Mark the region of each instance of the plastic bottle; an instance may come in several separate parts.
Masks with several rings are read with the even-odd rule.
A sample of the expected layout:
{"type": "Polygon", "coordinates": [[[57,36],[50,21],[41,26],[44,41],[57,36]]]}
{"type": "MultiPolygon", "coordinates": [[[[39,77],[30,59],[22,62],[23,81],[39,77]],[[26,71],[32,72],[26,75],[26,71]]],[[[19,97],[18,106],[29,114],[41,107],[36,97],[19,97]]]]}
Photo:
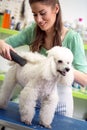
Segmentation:
{"type": "Polygon", "coordinates": [[[81,18],[79,18],[76,25],[76,30],[82,37],[83,27],[83,19],[81,18]]]}
{"type": "Polygon", "coordinates": [[[11,11],[9,10],[5,10],[5,12],[3,18],[2,27],[4,28],[8,28],[9,30],[10,26],[10,15],[11,11]]]}
{"type": "Polygon", "coordinates": [[[10,30],[11,29],[15,29],[15,19],[13,15],[11,18],[10,30]]]}
{"type": "Polygon", "coordinates": [[[81,86],[79,86],[81,85],[76,82],[74,82],[72,86],[73,90],[78,91],[80,91],[81,86]]]}
{"type": "Polygon", "coordinates": [[[83,32],[83,41],[87,43],[87,28],[85,28],[85,30],[83,32]]]}
{"type": "Polygon", "coordinates": [[[20,32],[21,28],[21,24],[22,23],[18,22],[15,28],[15,30],[19,30],[20,32]]]}

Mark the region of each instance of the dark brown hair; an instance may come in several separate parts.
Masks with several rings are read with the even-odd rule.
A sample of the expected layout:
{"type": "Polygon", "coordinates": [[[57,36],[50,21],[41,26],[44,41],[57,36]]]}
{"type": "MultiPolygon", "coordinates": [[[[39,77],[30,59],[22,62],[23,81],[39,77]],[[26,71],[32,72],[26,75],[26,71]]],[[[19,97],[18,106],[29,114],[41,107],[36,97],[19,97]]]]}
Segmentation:
{"type": "MultiPolygon", "coordinates": [[[[54,27],[55,34],[53,44],[52,46],[61,46],[61,36],[62,26],[62,22],[61,9],[60,4],[58,0],[29,0],[30,5],[36,2],[41,2],[41,3],[54,7],[57,3],[59,7],[59,11],[56,16],[56,19],[54,27]]],[[[41,47],[42,47],[45,42],[44,40],[45,38],[45,32],[43,30],[42,31],[38,25],[36,27],[36,35],[35,40],[32,44],[32,51],[39,51],[41,47]]]]}

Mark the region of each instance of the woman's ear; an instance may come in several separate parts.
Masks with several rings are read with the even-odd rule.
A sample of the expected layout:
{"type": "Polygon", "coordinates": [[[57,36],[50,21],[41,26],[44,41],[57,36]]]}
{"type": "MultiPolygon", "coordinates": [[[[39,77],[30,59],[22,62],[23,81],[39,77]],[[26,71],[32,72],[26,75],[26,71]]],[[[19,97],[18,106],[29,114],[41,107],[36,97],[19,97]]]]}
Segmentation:
{"type": "Polygon", "coordinates": [[[57,3],[55,9],[56,9],[55,11],[56,15],[59,11],[59,5],[57,3]]]}

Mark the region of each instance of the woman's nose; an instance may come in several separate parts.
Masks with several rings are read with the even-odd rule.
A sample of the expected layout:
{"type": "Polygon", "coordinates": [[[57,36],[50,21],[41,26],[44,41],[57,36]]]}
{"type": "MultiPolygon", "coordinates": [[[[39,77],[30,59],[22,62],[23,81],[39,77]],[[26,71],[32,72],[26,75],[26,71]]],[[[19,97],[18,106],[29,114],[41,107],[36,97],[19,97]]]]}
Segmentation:
{"type": "Polygon", "coordinates": [[[39,23],[42,21],[42,18],[39,14],[35,19],[36,22],[39,23]]]}

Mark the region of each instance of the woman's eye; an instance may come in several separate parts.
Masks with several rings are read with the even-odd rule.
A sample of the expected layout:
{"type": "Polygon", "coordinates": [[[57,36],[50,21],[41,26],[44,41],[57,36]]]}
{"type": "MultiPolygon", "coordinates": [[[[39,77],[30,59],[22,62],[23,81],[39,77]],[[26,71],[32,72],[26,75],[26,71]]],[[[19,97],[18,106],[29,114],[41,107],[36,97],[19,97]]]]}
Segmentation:
{"type": "Polygon", "coordinates": [[[39,15],[43,16],[46,15],[46,12],[39,12],[39,14],[33,13],[33,16],[36,17],[39,15]]]}
{"type": "Polygon", "coordinates": [[[44,12],[39,14],[42,15],[42,16],[47,14],[45,13],[47,12],[44,12]]]}
{"type": "Polygon", "coordinates": [[[37,14],[33,14],[34,17],[38,15],[37,14]]]}

